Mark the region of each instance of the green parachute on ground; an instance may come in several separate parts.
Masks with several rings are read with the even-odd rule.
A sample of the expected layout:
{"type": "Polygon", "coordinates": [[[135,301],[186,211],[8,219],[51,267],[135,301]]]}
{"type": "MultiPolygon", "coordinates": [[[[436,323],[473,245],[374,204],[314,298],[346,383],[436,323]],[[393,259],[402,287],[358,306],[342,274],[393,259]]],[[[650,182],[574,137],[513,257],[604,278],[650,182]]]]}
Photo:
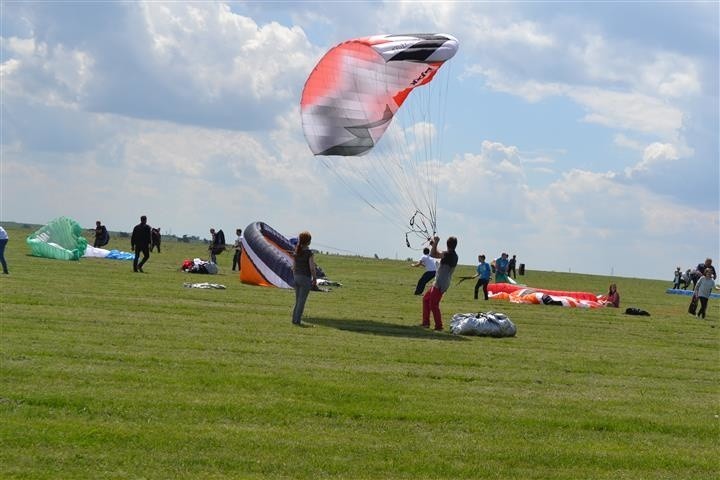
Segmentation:
{"type": "Polygon", "coordinates": [[[82,235],[82,228],[75,220],[65,217],[58,217],[28,236],[26,241],[31,251],[31,255],[46,258],[65,260],[78,260],[84,255],[87,245],[87,241],[82,235]]]}

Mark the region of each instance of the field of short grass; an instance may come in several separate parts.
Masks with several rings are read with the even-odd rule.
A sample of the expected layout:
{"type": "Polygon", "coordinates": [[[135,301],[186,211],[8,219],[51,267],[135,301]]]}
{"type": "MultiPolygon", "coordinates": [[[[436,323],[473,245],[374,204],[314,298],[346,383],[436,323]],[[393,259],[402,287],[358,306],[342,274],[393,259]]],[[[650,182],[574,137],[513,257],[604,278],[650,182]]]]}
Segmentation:
{"type": "MultiPolygon", "coordinates": [[[[590,310],[472,300],[472,281],[452,286],[441,305],[448,326],[451,313],[494,310],[506,313],[519,328],[516,338],[461,337],[419,329],[420,299],[411,294],[420,272],[405,262],[319,254],[317,260],[331,278],[344,284],[328,293],[311,293],[306,311],[309,329],[290,325],[293,292],[240,284],[227,252],[218,257],[222,271],[216,276],[190,275],[178,271],[183,259],[207,255],[202,243],[164,243],[162,254],[153,254],[143,274],[132,273],[132,262],[100,259],[65,262],[31,257],[23,239],[32,231],[15,228],[6,252],[11,275],[0,275],[0,469],[2,478],[293,479],[342,478],[383,479],[716,479],[720,474],[720,334],[720,301],[711,300],[708,319],[703,322],[685,313],[689,298],[664,293],[670,282],[531,271],[519,280],[532,286],[604,293],[612,280],[618,284],[623,308],[590,310]],[[227,290],[184,289],[187,281],[222,283],[227,290]],[[624,315],[627,305],[649,310],[650,318],[624,315]]],[[[108,247],[129,250],[128,240],[114,237],[108,247]]],[[[463,266],[455,275],[472,275],[475,266],[463,266]]]]}

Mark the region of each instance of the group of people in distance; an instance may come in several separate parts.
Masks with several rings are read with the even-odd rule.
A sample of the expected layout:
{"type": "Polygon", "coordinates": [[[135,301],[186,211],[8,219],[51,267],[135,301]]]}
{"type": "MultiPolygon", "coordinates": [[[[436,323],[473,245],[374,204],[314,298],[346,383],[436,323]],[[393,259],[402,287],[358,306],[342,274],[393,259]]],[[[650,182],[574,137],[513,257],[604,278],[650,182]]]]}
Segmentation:
{"type": "MultiPolygon", "coordinates": [[[[439,306],[443,296],[449,288],[458,261],[456,237],[450,236],[446,241],[446,250],[440,251],[439,246],[440,238],[436,236],[429,240],[430,247],[423,250],[423,256],[411,266],[426,268],[417,283],[414,294],[423,296],[422,327],[429,328],[432,314],[435,330],[443,330],[442,316],[439,306]],[[434,279],[433,285],[424,293],[426,285],[434,279]]],[[[299,234],[295,249],[292,253],[295,295],[295,303],[292,314],[292,324],[300,326],[308,326],[301,321],[309,293],[317,283],[317,270],[310,244],[312,238],[310,232],[304,231],[299,234]]],[[[701,307],[696,316],[705,318],[708,300],[715,285],[717,275],[711,259],[707,259],[693,270],[688,269],[684,274],[679,266],[674,273],[673,288],[687,289],[691,282],[701,307]]],[[[475,276],[466,278],[477,279],[474,289],[474,299],[478,299],[481,288],[484,299],[488,300],[488,286],[493,272],[497,283],[508,282],[510,277],[516,278],[516,255],[509,256],[504,252],[489,265],[484,254],[479,255],[475,276]]],[[[160,251],[160,229],[150,227],[147,223],[147,217],[142,215],[139,224],[134,227],[131,238],[131,247],[134,252],[133,271],[141,272],[150,255],[151,245],[160,251]]],[[[216,263],[216,256],[226,249],[224,234],[211,228],[211,240],[209,251],[212,262],[216,263]]],[[[242,230],[238,228],[233,246],[234,252],[232,270],[240,269],[240,261],[242,250],[242,230]]],[[[99,247],[108,244],[109,234],[102,222],[96,221],[94,246],[99,247]]],[[[620,297],[614,282],[609,288],[606,306],[619,307],[620,297]]],[[[7,269],[2,252],[7,241],[7,235],[0,227],[0,256],[4,274],[7,269]]]]}
{"type": "MultiPolygon", "coordinates": [[[[516,254],[510,260],[508,254],[503,252],[498,258],[491,263],[486,263],[486,257],[483,253],[478,256],[478,264],[475,275],[469,278],[477,279],[474,291],[474,298],[478,299],[479,290],[482,288],[485,301],[488,300],[488,292],[487,288],[494,271],[496,283],[508,283],[510,276],[516,279],[516,254]]],[[[425,266],[425,271],[419,279],[416,286],[414,294],[420,296],[423,292],[427,283],[435,277],[438,266],[436,261],[430,254],[430,249],[426,247],[423,251],[423,256],[416,262],[410,265],[414,267],[425,266]]]]}
{"type": "Polygon", "coordinates": [[[716,272],[714,267],[712,264],[712,259],[708,258],[703,262],[698,264],[695,269],[688,269],[683,273],[681,267],[677,267],[674,273],[673,284],[673,289],[688,289],[692,282],[693,290],[694,290],[698,282],[704,275],[705,269],[710,269],[713,279],[716,279],[716,272]]]}

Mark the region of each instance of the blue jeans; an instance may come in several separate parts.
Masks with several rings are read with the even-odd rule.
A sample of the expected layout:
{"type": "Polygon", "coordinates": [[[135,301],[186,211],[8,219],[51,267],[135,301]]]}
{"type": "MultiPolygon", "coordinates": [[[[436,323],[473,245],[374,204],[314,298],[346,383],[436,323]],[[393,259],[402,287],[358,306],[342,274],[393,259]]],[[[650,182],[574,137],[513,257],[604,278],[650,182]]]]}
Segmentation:
{"type": "Polygon", "coordinates": [[[295,275],[294,278],[295,299],[296,297],[292,318],[292,323],[299,325],[303,314],[306,301],[311,289],[312,285],[311,277],[302,275],[295,275]]]}
{"type": "Polygon", "coordinates": [[[3,273],[7,274],[8,270],[4,254],[5,249],[8,242],[8,239],[0,239],[0,262],[2,265],[3,273]]]}

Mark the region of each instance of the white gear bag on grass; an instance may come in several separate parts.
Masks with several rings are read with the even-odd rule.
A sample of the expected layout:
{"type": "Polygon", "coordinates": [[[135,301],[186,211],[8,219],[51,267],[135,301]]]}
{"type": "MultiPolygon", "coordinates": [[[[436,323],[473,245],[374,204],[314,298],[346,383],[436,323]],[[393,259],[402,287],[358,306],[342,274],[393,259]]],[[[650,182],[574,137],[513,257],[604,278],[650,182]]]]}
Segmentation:
{"type": "Polygon", "coordinates": [[[469,335],[499,337],[511,337],[516,335],[517,329],[513,323],[505,314],[493,312],[481,312],[477,313],[458,313],[453,315],[450,327],[451,332],[456,335],[469,335]]]}

